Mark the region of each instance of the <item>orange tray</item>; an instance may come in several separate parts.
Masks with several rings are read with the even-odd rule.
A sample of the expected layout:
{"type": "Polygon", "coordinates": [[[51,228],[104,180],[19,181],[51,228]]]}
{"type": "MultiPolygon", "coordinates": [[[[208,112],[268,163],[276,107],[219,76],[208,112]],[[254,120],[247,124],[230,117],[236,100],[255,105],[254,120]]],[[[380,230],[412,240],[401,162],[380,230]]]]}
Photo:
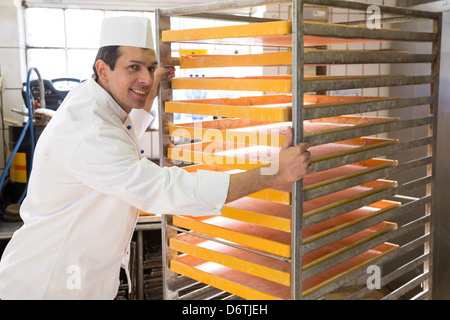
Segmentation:
{"type": "MultiPolygon", "coordinates": [[[[172,271],[236,295],[248,300],[282,299],[286,300],[290,299],[290,287],[244,272],[233,269],[213,262],[209,262],[189,255],[184,255],[171,260],[170,267],[172,271]]],[[[309,279],[303,281],[303,295],[306,295],[352,272],[373,262],[377,259],[389,253],[398,248],[398,246],[388,243],[384,243],[342,263],[309,279]]]]}
{"type": "MultiPolygon", "coordinates": [[[[292,212],[291,205],[284,204],[271,201],[245,197],[226,204],[223,208],[222,212],[222,216],[241,221],[289,232],[291,231],[291,218],[292,212]]],[[[397,183],[393,181],[378,180],[375,181],[332,193],[303,203],[303,216],[308,217],[319,213],[329,209],[337,207],[397,186],[397,183]]]]}
{"type": "MultiPolygon", "coordinates": [[[[279,147],[283,144],[288,129],[292,127],[292,122],[280,122],[259,120],[241,119],[220,119],[216,120],[175,124],[170,126],[170,135],[192,139],[209,140],[216,140],[243,143],[251,145],[259,145],[279,147]]],[[[400,118],[380,117],[348,116],[338,116],[311,120],[303,121],[303,128],[304,136],[320,135],[335,132],[341,132],[349,129],[366,127],[398,121],[400,118]]]]}
{"type": "MultiPolygon", "coordinates": [[[[276,259],[214,241],[187,234],[180,234],[170,239],[170,248],[177,251],[205,260],[217,263],[237,270],[255,275],[288,286],[290,285],[290,264],[289,262],[276,259]]],[[[303,256],[303,265],[302,269],[305,270],[356,246],[395,229],[397,225],[390,223],[381,223],[325,246],[303,256]]]]}
{"type": "MultiPolygon", "coordinates": [[[[261,120],[278,121],[288,121],[292,120],[292,95],[287,95],[280,94],[274,95],[251,96],[238,98],[197,99],[193,100],[181,100],[165,102],[165,112],[172,113],[179,113],[226,117],[261,120]]],[[[327,107],[329,106],[356,103],[366,101],[379,101],[393,98],[362,97],[350,96],[305,95],[304,96],[304,108],[313,107],[327,107]]]]}
{"type": "MultiPolygon", "coordinates": [[[[219,27],[201,28],[177,30],[166,30],[162,31],[162,42],[168,42],[206,43],[211,44],[246,45],[260,45],[265,46],[288,47],[292,47],[292,21],[281,21],[257,23],[219,27]]],[[[353,39],[323,37],[304,35],[304,47],[317,46],[322,46],[334,44],[364,43],[375,42],[380,42],[379,40],[353,39]]],[[[317,22],[311,22],[305,21],[304,24],[318,24],[317,22]]],[[[335,25],[339,27],[354,28],[349,26],[335,25]]],[[[332,25],[328,23],[319,23],[319,24],[332,25]]]]}
{"type": "MultiPolygon", "coordinates": [[[[310,174],[303,178],[303,190],[306,191],[333,183],[370,173],[398,165],[396,160],[378,159],[371,159],[355,163],[310,174]]],[[[288,183],[271,187],[249,195],[248,197],[264,200],[272,201],[285,204],[291,204],[291,196],[292,184],[288,183]]],[[[244,171],[237,169],[230,169],[223,167],[215,166],[204,164],[198,165],[189,165],[182,168],[190,172],[195,172],[198,170],[206,170],[226,172],[230,174],[238,173],[244,171]]]]}
{"type": "MultiPolygon", "coordinates": [[[[208,68],[233,67],[254,66],[288,66],[292,65],[292,51],[286,52],[279,52],[256,54],[229,55],[223,54],[218,55],[212,54],[193,54],[189,53],[183,55],[179,58],[172,58],[168,64],[179,65],[181,69],[208,68]]],[[[401,51],[376,51],[348,50],[305,50],[305,55],[309,53],[340,53],[344,55],[350,53],[356,53],[361,55],[374,53],[379,54],[387,53],[408,54],[407,52],[401,51]]],[[[319,65],[326,65],[322,63],[319,65]]]]}
{"type": "MultiPolygon", "coordinates": [[[[241,143],[236,143],[216,141],[209,141],[190,144],[179,145],[168,149],[168,157],[173,160],[190,163],[205,164],[221,166],[229,168],[246,170],[270,164],[272,159],[276,159],[280,148],[267,146],[247,146],[241,143]]],[[[314,146],[308,149],[311,153],[312,161],[316,162],[365,151],[391,145],[398,143],[398,140],[390,139],[383,139],[364,137],[354,139],[314,146]]],[[[267,173],[269,174],[271,170],[275,170],[276,168],[267,167],[267,173]]]]}
{"type": "MultiPolygon", "coordinates": [[[[275,92],[282,92],[287,93],[292,92],[292,76],[288,75],[278,75],[276,76],[258,76],[236,77],[203,77],[199,78],[183,77],[172,79],[171,83],[172,89],[210,90],[252,91],[275,92]]],[[[405,75],[395,75],[383,75],[341,76],[304,76],[304,82],[324,80],[333,80],[335,81],[353,79],[371,79],[391,77],[401,77],[405,75]]]]}
{"type": "MultiPolygon", "coordinates": [[[[242,218],[238,220],[234,218],[228,218],[225,216],[208,216],[204,217],[176,216],[173,217],[173,224],[180,227],[191,230],[195,230],[196,232],[238,243],[242,245],[286,257],[290,257],[290,232],[281,229],[280,224],[280,220],[284,219],[290,225],[290,210],[289,217],[283,217],[280,219],[272,218],[277,225],[265,226],[261,223],[247,222],[251,219],[242,218]]],[[[320,231],[316,229],[316,233],[322,232],[328,227],[325,223],[320,231]]],[[[309,232],[308,237],[312,237],[315,235],[309,232]]],[[[267,215],[261,215],[263,220],[267,215]]],[[[387,210],[387,207],[382,209],[387,210]]],[[[394,208],[392,206],[389,210],[394,208]]]]}

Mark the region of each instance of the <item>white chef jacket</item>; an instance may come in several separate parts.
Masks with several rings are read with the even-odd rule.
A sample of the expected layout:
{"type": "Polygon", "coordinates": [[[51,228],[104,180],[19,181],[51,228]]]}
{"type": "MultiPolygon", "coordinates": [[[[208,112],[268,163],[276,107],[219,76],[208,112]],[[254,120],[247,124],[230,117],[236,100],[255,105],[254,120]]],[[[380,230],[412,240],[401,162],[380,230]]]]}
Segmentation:
{"type": "Polygon", "coordinates": [[[21,207],[21,214],[24,224],[14,235],[4,252],[0,265],[0,299],[113,299],[118,291],[120,268],[123,261],[127,262],[129,244],[138,218],[138,209],[157,214],[182,214],[195,215],[220,214],[228,192],[229,174],[209,171],[200,171],[195,175],[177,167],[161,168],[142,156],[138,138],[148,126],[153,117],[144,110],[135,110],[128,116],[104,89],[91,78],[71,91],[41,135],[36,146],[34,162],[27,195],[21,207]],[[136,114],[140,125],[131,118],[136,114]]]}

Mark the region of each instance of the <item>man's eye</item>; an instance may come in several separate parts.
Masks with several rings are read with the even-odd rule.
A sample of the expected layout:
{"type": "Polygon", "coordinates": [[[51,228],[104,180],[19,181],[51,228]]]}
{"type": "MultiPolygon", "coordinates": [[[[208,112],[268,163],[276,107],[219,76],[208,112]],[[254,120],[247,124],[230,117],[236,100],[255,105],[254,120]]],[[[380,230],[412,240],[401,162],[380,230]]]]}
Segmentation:
{"type": "Polygon", "coordinates": [[[151,71],[151,73],[155,72],[155,69],[157,68],[153,67],[149,67],[148,69],[150,73],[151,71]]]}
{"type": "Polygon", "coordinates": [[[138,65],[133,65],[129,66],[130,69],[134,70],[138,70],[138,65]]]}

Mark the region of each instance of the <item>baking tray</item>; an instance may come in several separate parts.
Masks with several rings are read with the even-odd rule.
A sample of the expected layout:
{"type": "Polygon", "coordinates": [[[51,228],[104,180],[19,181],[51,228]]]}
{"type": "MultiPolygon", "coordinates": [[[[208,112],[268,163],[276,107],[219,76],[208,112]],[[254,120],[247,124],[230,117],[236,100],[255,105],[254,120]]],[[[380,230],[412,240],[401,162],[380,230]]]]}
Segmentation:
{"type": "MultiPolygon", "coordinates": [[[[181,69],[210,68],[237,67],[264,66],[288,66],[292,65],[292,50],[285,52],[276,52],[257,54],[241,54],[237,55],[223,54],[200,54],[190,53],[181,55],[179,58],[170,58],[167,64],[179,65],[181,69]]],[[[391,56],[401,54],[407,56],[409,52],[401,51],[382,51],[378,50],[374,51],[352,50],[305,50],[304,61],[305,65],[321,65],[336,64],[336,59],[339,64],[346,64],[346,56],[349,61],[354,61],[356,55],[370,62],[376,61],[380,63],[386,55],[391,56]],[[311,55],[319,55],[314,59],[310,58],[311,55]],[[335,55],[334,59],[330,59],[330,55],[335,55]]]]}
{"type": "MultiPolygon", "coordinates": [[[[288,20],[286,21],[281,21],[257,23],[218,27],[175,30],[163,30],[161,34],[162,42],[175,42],[198,43],[217,44],[240,45],[256,45],[261,46],[292,47],[292,22],[288,20]]],[[[380,42],[379,40],[354,39],[323,37],[304,35],[304,47],[322,46],[336,44],[380,42]]],[[[319,24],[316,22],[311,22],[305,21],[304,24],[319,24]]],[[[326,23],[318,23],[331,26],[333,24],[326,23]]],[[[335,26],[343,27],[341,24],[335,26]]],[[[356,28],[350,26],[347,28],[356,28]]]]}
{"type": "MultiPolygon", "coordinates": [[[[174,272],[181,274],[193,279],[231,293],[248,300],[282,299],[286,300],[290,299],[290,287],[259,277],[218,264],[187,255],[184,255],[171,260],[170,269],[174,272]]],[[[329,283],[373,262],[377,259],[395,250],[399,247],[393,244],[385,243],[346,261],[303,282],[303,295],[306,295],[328,284],[329,283]]]]}
{"type": "MultiPolygon", "coordinates": [[[[256,199],[248,197],[245,197],[223,205],[222,216],[228,218],[246,222],[279,230],[289,232],[291,231],[291,221],[292,209],[290,205],[279,203],[272,201],[256,199]]],[[[303,216],[308,217],[333,208],[343,205],[397,186],[396,181],[380,180],[349,188],[307,201],[303,203],[303,216]]]]}
{"type": "MultiPolygon", "coordinates": [[[[201,163],[229,168],[246,170],[271,164],[271,160],[277,158],[279,151],[279,147],[263,146],[248,146],[242,143],[238,143],[215,141],[209,141],[189,144],[183,144],[168,148],[168,157],[178,163],[183,162],[187,164],[194,163],[200,164],[201,163]]],[[[399,142],[397,139],[387,139],[364,137],[309,147],[308,151],[311,153],[312,163],[335,158],[351,154],[358,153],[395,144],[399,142]]],[[[277,169],[274,166],[270,166],[264,169],[267,174],[277,169]]]]}
{"type": "MultiPolygon", "coordinates": [[[[188,234],[180,234],[170,239],[170,248],[176,251],[186,254],[208,261],[220,264],[225,266],[279,283],[288,286],[290,285],[290,264],[289,262],[276,259],[225,244],[188,234]]],[[[395,224],[387,223],[382,223],[338,241],[308,254],[303,257],[303,271],[315,265],[354,247],[356,245],[374,238],[392,230],[396,228],[395,224]]]]}
{"type": "MultiPolygon", "coordinates": [[[[322,171],[310,174],[303,178],[303,191],[307,191],[333,183],[360,176],[391,167],[395,166],[399,163],[395,160],[379,159],[375,158],[322,171]]],[[[270,187],[249,195],[248,197],[264,200],[272,201],[285,204],[291,204],[291,199],[292,183],[282,184],[270,187]]],[[[206,170],[226,172],[230,174],[242,172],[244,170],[236,169],[232,169],[204,164],[198,165],[189,165],[182,168],[190,172],[195,172],[198,170],[206,170]]]]}
{"type": "MultiPolygon", "coordinates": [[[[211,236],[216,237],[237,243],[249,247],[286,257],[290,257],[290,222],[291,212],[289,207],[289,212],[265,212],[262,214],[254,213],[255,210],[263,210],[260,208],[254,208],[253,211],[247,211],[251,217],[239,217],[239,214],[234,215],[224,213],[220,216],[193,217],[187,216],[173,216],[173,224],[177,226],[211,236]],[[255,216],[263,221],[257,221],[255,216]],[[271,226],[267,221],[273,222],[271,226]]],[[[307,241],[313,241],[308,239],[313,237],[320,232],[321,236],[335,232],[325,223],[323,223],[320,230],[316,228],[314,232],[308,233],[307,241]]],[[[393,209],[393,207],[382,208],[384,211],[393,209]]],[[[333,225],[340,219],[334,220],[333,225]]],[[[240,211],[241,216],[246,214],[240,211]]]]}
{"type": "MultiPolygon", "coordinates": [[[[220,90],[243,91],[281,92],[286,93],[292,92],[292,75],[273,75],[271,76],[256,76],[234,77],[185,77],[173,78],[171,81],[171,89],[177,89],[204,90],[220,90]]],[[[354,75],[346,76],[331,76],[327,75],[323,76],[304,76],[303,81],[306,87],[310,81],[324,81],[331,80],[337,82],[341,80],[344,81],[353,79],[364,80],[381,78],[400,77],[404,77],[404,75],[399,75],[391,74],[389,75],[364,75],[358,76],[354,75]]],[[[316,90],[308,90],[312,91],[316,90]]]]}
{"type": "MultiPolygon", "coordinates": [[[[198,99],[169,101],[165,102],[165,112],[170,113],[178,113],[202,115],[248,119],[275,121],[292,121],[292,96],[287,94],[278,94],[276,95],[269,95],[253,96],[234,98],[198,99]]],[[[322,107],[337,106],[365,101],[378,101],[388,98],[370,97],[346,96],[310,95],[304,95],[304,109],[309,106],[322,107]]]]}
{"type": "MultiPolygon", "coordinates": [[[[281,122],[260,120],[240,119],[227,119],[174,124],[170,125],[169,134],[173,136],[202,140],[215,140],[244,143],[250,145],[259,145],[281,147],[285,139],[287,132],[292,126],[292,122],[281,122]]],[[[304,120],[303,126],[304,137],[309,137],[313,135],[321,135],[331,133],[339,133],[348,130],[390,123],[398,120],[401,118],[383,117],[349,116],[337,116],[310,120],[304,120]]]]}
{"type": "Polygon", "coordinates": [[[179,113],[203,115],[226,117],[232,117],[246,119],[278,121],[288,121],[292,119],[291,113],[292,105],[292,96],[288,95],[265,95],[261,96],[253,96],[237,98],[198,99],[192,100],[187,100],[169,101],[165,102],[165,112],[172,113],[179,113]]]}

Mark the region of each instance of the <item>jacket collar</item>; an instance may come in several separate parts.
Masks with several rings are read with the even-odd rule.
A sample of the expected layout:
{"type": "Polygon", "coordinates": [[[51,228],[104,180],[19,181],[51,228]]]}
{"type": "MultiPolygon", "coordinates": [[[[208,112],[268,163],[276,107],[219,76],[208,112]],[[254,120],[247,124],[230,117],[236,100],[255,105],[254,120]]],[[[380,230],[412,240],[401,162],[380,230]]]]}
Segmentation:
{"type": "Polygon", "coordinates": [[[92,78],[91,78],[87,80],[89,88],[91,91],[97,98],[100,105],[108,106],[111,111],[117,116],[118,116],[122,123],[124,123],[128,116],[128,115],[106,91],[92,78]]]}

